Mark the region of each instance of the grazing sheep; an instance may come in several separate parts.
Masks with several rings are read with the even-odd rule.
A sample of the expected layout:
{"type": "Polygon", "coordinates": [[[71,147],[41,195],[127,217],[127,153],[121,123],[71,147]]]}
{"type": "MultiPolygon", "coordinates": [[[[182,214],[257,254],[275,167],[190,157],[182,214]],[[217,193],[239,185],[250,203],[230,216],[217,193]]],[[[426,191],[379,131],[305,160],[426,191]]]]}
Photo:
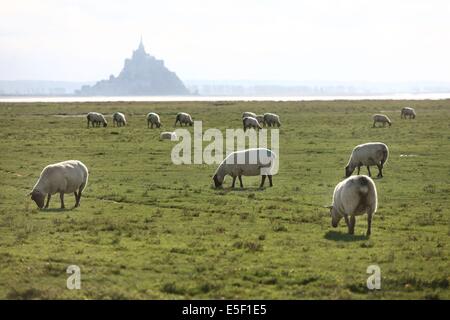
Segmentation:
{"type": "Polygon", "coordinates": [[[401,109],[401,118],[407,119],[406,118],[408,115],[409,119],[415,119],[416,115],[415,110],[413,108],[407,107],[405,107],[401,109]]]}
{"type": "Polygon", "coordinates": [[[257,115],[255,113],[251,112],[245,112],[242,114],[242,118],[249,117],[257,118],[256,117],[257,115]]]}
{"type": "Polygon", "coordinates": [[[266,125],[264,119],[264,115],[256,115],[256,119],[258,120],[259,124],[261,124],[265,126],[266,125]]]}
{"type": "Polygon", "coordinates": [[[70,193],[74,193],[76,202],[75,207],[79,207],[82,192],[87,184],[88,178],[88,169],[83,163],[77,160],[70,160],[49,165],[44,168],[38,180],[30,194],[32,201],[33,199],[39,208],[44,208],[44,204],[45,197],[47,194],[47,201],[45,205],[45,208],[48,208],[51,195],[58,193],[60,194],[61,208],[65,208],[64,201],[64,194],[70,193]]]}
{"type": "Polygon", "coordinates": [[[161,126],[160,116],[158,114],[151,112],[147,114],[147,123],[149,128],[151,123],[151,127],[152,129],[154,125],[158,128],[162,127],[161,126]]]}
{"type": "Polygon", "coordinates": [[[191,126],[193,125],[193,121],[191,116],[189,114],[182,112],[181,112],[177,114],[176,119],[174,126],[176,126],[177,122],[181,123],[180,124],[181,127],[183,123],[187,126],[188,124],[191,126]]]}
{"type": "Polygon", "coordinates": [[[256,176],[261,175],[262,177],[260,188],[264,186],[266,176],[268,175],[270,187],[272,187],[272,178],[271,169],[276,158],[275,153],[268,149],[264,148],[254,148],[233,152],[226,157],[219,166],[214,175],[213,180],[217,189],[222,186],[226,175],[230,175],[233,179],[232,186],[233,189],[238,176],[241,188],[243,189],[242,176],[256,176]]]}
{"type": "Polygon", "coordinates": [[[252,117],[247,117],[243,118],[243,127],[245,132],[247,128],[254,128],[255,130],[259,129],[263,129],[262,128],[257,119],[252,117]]]}
{"type": "Polygon", "coordinates": [[[269,127],[277,125],[277,127],[280,127],[281,125],[281,123],[278,115],[271,113],[265,113],[264,116],[264,121],[269,127]]]}
{"type": "Polygon", "coordinates": [[[89,112],[87,115],[87,126],[89,129],[89,123],[91,123],[93,128],[95,126],[99,127],[101,123],[102,125],[103,123],[103,127],[107,127],[107,122],[105,118],[101,113],[93,112],[89,112]]]}
{"type": "Polygon", "coordinates": [[[113,126],[126,126],[126,119],[124,114],[119,112],[115,112],[113,115],[113,126]]]}
{"type": "Polygon", "coordinates": [[[368,225],[366,235],[370,237],[371,231],[371,224],[373,215],[377,209],[377,192],[375,184],[370,177],[363,175],[356,176],[350,177],[342,181],[335,187],[333,195],[332,205],[329,207],[332,220],[331,225],[336,228],[343,216],[347,225],[349,234],[354,234],[354,229],[356,220],[355,217],[362,214],[367,213],[368,217],[368,225]]]}
{"type": "Polygon", "coordinates": [[[160,140],[176,140],[177,138],[177,136],[175,132],[161,132],[160,135],[160,140]]]}
{"type": "Polygon", "coordinates": [[[355,147],[352,152],[350,158],[346,167],[345,168],[345,176],[348,177],[352,174],[355,168],[359,168],[357,174],[360,175],[360,166],[367,166],[369,177],[371,174],[369,166],[377,165],[379,172],[377,177],[383,177],[382,172],[383,166],[386,162],[388,158],[389,152],[388,147],[384,143],[378,142],[372,142],[370,143],[362,144],[355,147]]]}
{"type": "Polygon", "coordinates": [[[382,123],[383,125],[384,128],[387,122],[391,127],[391,122],[389,118],[385,115],[381,114],[377,114],[373,115],[373,127],[375,127],[375,124],[378,123],[382,123]]]}

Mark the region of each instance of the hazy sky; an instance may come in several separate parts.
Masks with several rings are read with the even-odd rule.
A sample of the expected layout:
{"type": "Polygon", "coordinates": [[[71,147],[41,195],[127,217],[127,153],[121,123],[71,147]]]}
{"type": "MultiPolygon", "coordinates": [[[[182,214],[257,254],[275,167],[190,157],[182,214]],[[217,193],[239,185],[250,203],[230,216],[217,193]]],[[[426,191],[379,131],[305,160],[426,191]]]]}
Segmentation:
{"type": "Polygon", "coordinates": [[[118,75],[123,65],[123,60],[131,55],[142,34],[147,51],[158,58],[164,59],[167,66],[184,80],[192,79],[245,80],[298,80],[389,81],[429,80],[450,81],[450,0],[444,0],[254,0],[172,0],[150,1],[129,0],[125,1],[105,0],[0,0],[0,80],[50,80],[91,81],[106,78],[111,74],[118,75]]]}

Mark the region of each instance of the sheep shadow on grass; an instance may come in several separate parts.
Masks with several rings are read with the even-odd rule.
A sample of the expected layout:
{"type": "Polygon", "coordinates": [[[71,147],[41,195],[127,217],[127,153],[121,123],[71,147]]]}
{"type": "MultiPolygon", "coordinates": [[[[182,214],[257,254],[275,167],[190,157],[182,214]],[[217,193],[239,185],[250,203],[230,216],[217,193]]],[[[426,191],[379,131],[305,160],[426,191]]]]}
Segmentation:
{"type": "Polygon", "coordinates": [[[72,211],[77,208],[71,207],[67,208],[48,208],[40,209],[41,212],[46,213],[51,213],[68,212],[72,211]]]}
{"type": "Polygon", "coordinates": [[[328,231],[324,236],[324,238],[328,240],[339,241],[347,242],[360,241],[368,240],[370,238],[365,235],[361,234],[362,235],[352,235],[345,232],[335,231],[328,231]]]}

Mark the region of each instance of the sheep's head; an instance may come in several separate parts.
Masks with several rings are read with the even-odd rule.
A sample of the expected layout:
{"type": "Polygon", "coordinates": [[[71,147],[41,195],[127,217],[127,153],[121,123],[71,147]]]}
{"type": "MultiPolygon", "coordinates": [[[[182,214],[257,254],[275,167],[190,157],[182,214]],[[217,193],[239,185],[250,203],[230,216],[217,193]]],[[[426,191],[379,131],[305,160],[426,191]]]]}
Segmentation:
{"type": "Polygon", "coordinates": [[[45,195],[40,192],[36,190],[34,190],[30,193],[31,195],[31,199],[35,202],[37,206],[41,209],[44,207],[44,203],[45,195]]]}
{"type": "Polygon", "coordinates": [[[347,165],[345,168],[345,176],[346,178],[352,175],[352,174],[355,169],[355,168],[350,165],[347,165]]]}
{"type": "Polygon", "coordinates": [[[216,173],[213,177],[213,180],[216,188],[218,188],[222,187],[223,182],[223,178],[219,177],[216,173]]]}
{"type": "Polygon", "coordinates": [[[336,228],[338,226],[339,222],[342,218],[343,217],[339,214],[338,214],[336,210],[332,210],[335,208],[331,205],[329,206],[325,206],[330,209],[331,223],[332,227],[336,228]]]}
{"type": "Polygon", "coordinates": [[[192,126],[194,122],[191,120],[189,122],[190,127],[191,126],[192,126]]]}
{"type": "Polygon", "coordinates": [[[107,127],[107,122],[106,121],[103,123],[103,127],[107,127]]]}

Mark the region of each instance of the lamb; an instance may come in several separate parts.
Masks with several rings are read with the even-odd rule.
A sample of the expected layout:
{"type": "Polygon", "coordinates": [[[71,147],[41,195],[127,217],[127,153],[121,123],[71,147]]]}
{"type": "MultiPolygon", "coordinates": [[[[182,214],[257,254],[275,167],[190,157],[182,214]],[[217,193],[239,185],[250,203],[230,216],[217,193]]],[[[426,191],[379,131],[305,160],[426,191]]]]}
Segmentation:
{"type": "Polygon", "coordinates": [[[242,118],[249,117],[257,118],[256,117],[257,115],[255,113],[251,112],[245,112],[242,114],[242,118]]]}
{"type": "Polygon", "coordinates": [[[384,143],[378,142],[371,142],[356,146],[353,150],[347,165],[345,168],[345,176],[347,177],[351,176],[356,167],[358,168],[357,174],[359,175],[361,166],[367,166],[369,177],[371,174],[369,166],[377,165],[379,171],[378,176],[379,178],[383,177],[382,171],[383,167],[386,162],[388,158],[389,152],[388,147],[384,143]]]}
{"type": "Polygon", "coordinates": [[[45,197],[47,194],[47,201],[45,205],[45,208],[48,208],[51,196],[56,193],[60,193],[61,209],[65,209],[64,200],[64,194],[70,193],[74,193],[76,202],[74,208],[79,206],[82,193],[88,181],[88,169],[81,161],[75,160],[69,160],[67,161],[61,162],[49,165],[44,168],[37,182],[30,193],[32,199],[40,209],[44,208],[44,204],[45,197]]]}
{"type": "Polygon", "coordinates": [[[214,174],[213,179],[216,188],[222,187],[226,175],[230,175],[233,179],[232,188],[236,187],[235,186],[236,179],[238,176],[241,188],[243,189],[242,176],[256,176],[261,175],[262,177],[260,188],[264,186],[266,175],[269,179],[270,187],[273,187],[271,170],[276,157],[275,153],[268,149],[264,148],[253,148],[249,149],[233,152],[226,157],[219,166],[214,174]]]}
{"type": "Polygon", "coordinates": [[[373,116],[373,127],[375,127],[375,124],[378,123],[378,122],[383,124],[383,126],[384,128],[387,122],[391,127],[391,121],[386,115],[382,114],[376,114],[374,115],[373,116]]]}
{"type": "Polygon", "coordinates": [[[193,121],[191,116],[187,113],[181,112],[177,114],[176,119],[174,126],[176,126],[177,122],[181,123],[180,124],[181,127],[183,123],[187,126],[188,124],[191,126],[193,125],[193,121]]]}
{"type": "Polygon", "coordinates": [[[258,120],[259,124],[261,124],[265,126],[264,115],[256,115],[256,119],[258,120]]]}
{"type": "Polygon", "coordinates": [[[151,123],[151,127],[152,129],[154,125],[158,128],[162,127],[161,126],[160,116],[157,114],[153,112],[151,112],[147,114],[147,120],[148,127],[149,129],[151,123]]]}
{"type": "Polygon", "coordinates": [[[405,107],[401,109],[401,117],[402,119],[404,118],[405,120],[408,115],[409,119],[415,119],[416,115],[415,110],[413,108],[407,107],[405,107]]]}
{"type": "Polygon", "coordinates": [[[107,122],[105,118],[101,113],[93,112],[89,112],[87,115],[87,126],[89,129],[89,123],[93,124],[92,125],[92,127],[97,126],[97,127],[101,125],[99,124],[103,124],[103,127],[107,127],[107,122]]]}
{"type": "Polygon", "coordinates": [[[265,113],[264,116],[264,121],[269,127],[277,125],[277,127],[280,127],[281,125],[281,123],[278,115],[271,113],[265,113]]]}
{"type": "Polygon", "coordinates": [[[161,132],[160,136],[160,140],[176,140],[177,138],[177,136],[175,132],[161,132]]]}
{"type": "Polygon", "coordinates": [[[113,125],[116,126],[126,126],[127,122],[124,114],[119,112],[115,112],[113,115],[113,125]]]}
{"type": "Polygon", "coordinates": [[[252,117],[246,117],[244,118],[243,119],[243,124],[244,130],[245,132],[247,128],[254,128],[255,130],[258,129],[262,129],[262,128],[257,119],[252,117]]]}
{"type": "Polygon", "coordinates": [[[342,181],[335,187],[333,195],[332,205],[328,206],[332,220],[331,221],[332,227],[336,228],[338,225],[340,220],[344,217],[348,230],[348,234],[354,234],[355,223],[356,221],[355,217],[362,214],[367,213],[368,217],[368,224],[366,236],[370,236],[371,232],[371,224],[373,215],[377,209],[377,192],[375,184],[370,177],[363,175],[356,175],[358,176],[349,177],[342,181]]]}

